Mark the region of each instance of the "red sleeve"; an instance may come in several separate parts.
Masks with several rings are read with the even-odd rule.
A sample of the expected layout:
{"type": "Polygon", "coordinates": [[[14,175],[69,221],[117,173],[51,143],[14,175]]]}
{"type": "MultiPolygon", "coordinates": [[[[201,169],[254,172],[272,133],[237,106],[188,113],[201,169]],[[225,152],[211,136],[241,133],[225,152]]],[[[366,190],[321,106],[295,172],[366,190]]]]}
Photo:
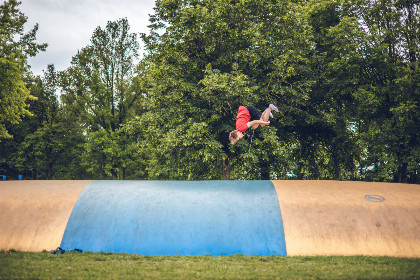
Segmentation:
{"type": "Polygon", "coordinates": [[[245,132],[248,128],[247,123],[250,121],[251,117],[248,110],[243,106],[240,106],[238,110],[236,122],[236,130],[240,131],[241,132],[245,132]]]}

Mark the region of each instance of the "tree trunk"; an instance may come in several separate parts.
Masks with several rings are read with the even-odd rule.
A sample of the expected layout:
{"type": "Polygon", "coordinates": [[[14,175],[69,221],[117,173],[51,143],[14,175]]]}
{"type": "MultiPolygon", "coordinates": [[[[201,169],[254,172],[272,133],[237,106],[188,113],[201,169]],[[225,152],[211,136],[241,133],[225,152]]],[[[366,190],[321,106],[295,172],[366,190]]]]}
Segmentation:
{"type": "Polygon", "coordinates": [[[302,172],[303,167],[303,163],[298,163],[298,168],[296,173],[297,179],[298,180],[304,180],[305,178],[305,174],[306,173],[302,172]]]}
{"type": "Polygon", "coordinates": [[[407,183],[407,175],[408,163],[403,163],[399,166],[398,171],[398,182],[401,183],[407,183]]]}
{"type": "Polygon", "coordinates": [[[116,170],[111,170],[112,178],[114,180],[118,180],[118,175],[116,170]]]}
{"type": "Polygon", "coordinates": [[[270,180],[270,166],[268,162],[262,162],[261,175],[260,175],[262,180],[270,180]]]}
{"type": "Polygon", "coordinates": [[[224,159],[223,160],[223,180],[229,180],[230,178],[230,158],[228,157],[224,159]]]}
{"type": "Polygon", "coordinates": [[[52,178],[52,174],[53,164],[49,163],[48,165],[47,176],[47,180],[51,180],[52,178]]]}

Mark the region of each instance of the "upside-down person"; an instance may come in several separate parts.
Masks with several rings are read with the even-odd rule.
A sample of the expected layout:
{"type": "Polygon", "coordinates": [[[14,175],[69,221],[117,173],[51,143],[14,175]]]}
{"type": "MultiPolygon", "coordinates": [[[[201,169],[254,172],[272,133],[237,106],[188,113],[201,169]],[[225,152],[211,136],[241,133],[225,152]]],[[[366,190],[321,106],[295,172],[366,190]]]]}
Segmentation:
{"type": "Polygon", "coordinates": [[[238,110],[236,121],[236,130],[232,131],[229,135],[229,139],[232,145],[235,145],[238,141],[244,137],[244,133],[247,129],[251,127],[251,128],[255,129],[259,126],[263,127],[270,124],[269,117],[273,117],[271,111],[273,110],[278,113],[278,108],[272,104],[269,104],[268,108],[262,113],[252,105],[244,106],[240,106],[238,110]]]}

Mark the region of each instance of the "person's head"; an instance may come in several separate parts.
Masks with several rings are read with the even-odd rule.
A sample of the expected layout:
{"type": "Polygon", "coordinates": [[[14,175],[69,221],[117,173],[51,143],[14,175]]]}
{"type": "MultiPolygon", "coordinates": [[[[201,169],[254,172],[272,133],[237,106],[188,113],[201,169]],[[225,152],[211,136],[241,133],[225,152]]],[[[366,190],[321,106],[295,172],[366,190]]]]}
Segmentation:
{"type": "Polygon", "coordinates": [[[238,141],[244,137],[243,133],[237,130],[233,130],[235,131],[230,132],[229,137],[230,143],[233,145],[235,145],[237,142],[238,141]]]}

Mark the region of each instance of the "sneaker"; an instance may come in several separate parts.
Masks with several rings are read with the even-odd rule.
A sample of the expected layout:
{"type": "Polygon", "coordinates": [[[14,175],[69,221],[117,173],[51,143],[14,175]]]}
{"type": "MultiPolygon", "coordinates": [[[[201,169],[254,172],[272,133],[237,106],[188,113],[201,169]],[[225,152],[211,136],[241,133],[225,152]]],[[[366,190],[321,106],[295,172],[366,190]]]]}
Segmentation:
{"type": "Polygon", "coordinates": [[[275,111],[278,112],[280,111],[278,109],[275,105],[271,104],[270,103],[269,108],[270,108],[275,111]]]}

